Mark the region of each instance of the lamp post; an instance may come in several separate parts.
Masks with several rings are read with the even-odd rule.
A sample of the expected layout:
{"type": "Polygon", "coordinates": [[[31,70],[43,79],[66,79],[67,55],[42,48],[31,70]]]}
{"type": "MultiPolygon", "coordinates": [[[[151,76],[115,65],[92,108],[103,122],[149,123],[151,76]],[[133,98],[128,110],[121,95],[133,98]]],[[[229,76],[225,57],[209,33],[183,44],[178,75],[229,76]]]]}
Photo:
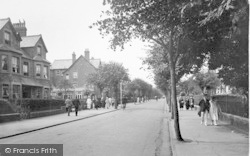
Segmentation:
{"type": "Polygon", "coordinates": [[[120,103],[122,106],[122,85],[123,81],[121,79],[120,86],[120,103]]]}

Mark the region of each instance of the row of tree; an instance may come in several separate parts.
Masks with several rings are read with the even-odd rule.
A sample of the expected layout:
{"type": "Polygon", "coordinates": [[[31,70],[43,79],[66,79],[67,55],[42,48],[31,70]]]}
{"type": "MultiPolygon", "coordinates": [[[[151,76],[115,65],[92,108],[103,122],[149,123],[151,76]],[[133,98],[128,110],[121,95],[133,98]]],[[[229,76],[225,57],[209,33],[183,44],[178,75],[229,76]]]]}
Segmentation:
{"type": "Polygon", "coordinates": [[[145,62],[149,64],[154,70],[156,83],[162,90],[171,93],[171,102],[174,114],[174,124],[176,135],[178,140],[183,141],[180,131],[177,104],[176,84],[185,73],[196,73],[206,60],[210,68],[215,69],[220,68],[219,77],[223,79],[225,83],[243,89],[245,94],[248,95],[248,29],[249,5],[247,0],[213,0],[209,1],[197,0],[103,0],[104,4],[110,5],[110,10],[107,9],[105,18],[98,21],[94,24],[100,31],[103,36],[111,35],[110,42],[112,47],[115,51],[117,47],[124,48],[124,44],[130,41],[134,38],[138,38],[144,41],[149,41],[152,46],[150,52],[150,57],[145,62]]]}
{"type": "Polygon", "coordinates": [[[144,97],[151,98],[155,96],[161,97],[161,93],[151,85],[143,80],[138,78],[131,81],[129,77],[127,69],[124,68],[121,64],[113,62],[109,62],[111,63],[105,63],[100,66],[97,70],[97,71],[87,76],[87,82],[88,84],[96,86],[102,96],[107,96],[116,98],[117,103],[120,99],[120,93],[122,89],[122,92],[123,96],[127,96],[129,99],[133,100],[137,97],[144,97]],[[122,84],[122,88],[121,87],[122,84]]]}

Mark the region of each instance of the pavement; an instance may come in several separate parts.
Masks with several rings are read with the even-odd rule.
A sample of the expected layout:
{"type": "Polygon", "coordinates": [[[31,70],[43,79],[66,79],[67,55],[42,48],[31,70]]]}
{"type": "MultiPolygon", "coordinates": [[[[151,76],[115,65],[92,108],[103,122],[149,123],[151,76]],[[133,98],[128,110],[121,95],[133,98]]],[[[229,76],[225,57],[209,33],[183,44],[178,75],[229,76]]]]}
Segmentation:
{"type": "Polygon", "coordinates": [[[47,128],[72,122],[100,115],[113,112],[118,110],[120,109],[109,108],[111,109],[105,109],[101,108],[97,110],[93,109],[89,110],[82,110],[78,112],[78,116],[75,116],[75,112],[71,112],[70,116],[68,116],[66,112],[64,114],[60,114],[42,117],[29,119],[27,120],[15,121],[3,123],[0,124],[0,139],[8,138],[11,137],[31,132],[36,131],[47,128]]]}
{"type": "Polygon", "coordinates": [[[211,125],[211,122],[208,122],[209,126],[201,125],[201,117],[197,116],[197,111],[193,110],[179,110],[179,121],[180,125],[181,135],[185,142],[177,141],[174,128],[174,121],[170,119],[170,113],[168,112],[169,123],[170,127],[171,144],[172,152],[173,156],[249,156],[249,132],[240,131],[239,129],[234,128],[227,123],[220,121],[218,122],[218,126],[211,125]]]}

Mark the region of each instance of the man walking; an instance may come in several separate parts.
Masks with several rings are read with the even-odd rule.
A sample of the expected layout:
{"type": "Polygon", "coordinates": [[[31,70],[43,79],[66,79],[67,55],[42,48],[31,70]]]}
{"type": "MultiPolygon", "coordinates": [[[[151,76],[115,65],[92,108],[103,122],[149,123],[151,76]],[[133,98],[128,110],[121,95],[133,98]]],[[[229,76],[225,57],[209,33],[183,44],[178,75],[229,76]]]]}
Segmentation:
{"type": "Polygon", "coordinates": [[[70,114],[72,106],[72,102],[70,98],[68,96],[66,100],[65,99],[66,108],[68,115],[69,117],[70,115],[70,114]]]}
{"type": "Polygon", "coordinates": [[[73,102],[73,104],[75,108],[75,115],[77,116],[78,115],[78,111],[79,109],[80,103],[79,99],[74,99],[73,102]]]}

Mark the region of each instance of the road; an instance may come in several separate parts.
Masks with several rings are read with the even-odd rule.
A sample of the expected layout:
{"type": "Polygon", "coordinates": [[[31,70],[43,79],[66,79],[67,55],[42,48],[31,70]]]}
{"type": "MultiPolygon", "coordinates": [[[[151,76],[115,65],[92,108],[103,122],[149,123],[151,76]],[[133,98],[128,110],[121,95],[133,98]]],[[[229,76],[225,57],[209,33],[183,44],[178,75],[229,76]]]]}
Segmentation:
{"type": "Polygon", "coordinates": [[[63,153],[67,156],[83,156],[81,155],[90,156],[146,156],[171,155],[169,140],[168,130],[164,121],[166,119],[164,113],[164,100],[157,101],[153,100],[152,101],[137,105],[131,104],[127,105],[127,110],[121,110],[106,114],[58,126],[45,129],[22,135],[0,140],[0,144],[63,144],[63,153]]]}

